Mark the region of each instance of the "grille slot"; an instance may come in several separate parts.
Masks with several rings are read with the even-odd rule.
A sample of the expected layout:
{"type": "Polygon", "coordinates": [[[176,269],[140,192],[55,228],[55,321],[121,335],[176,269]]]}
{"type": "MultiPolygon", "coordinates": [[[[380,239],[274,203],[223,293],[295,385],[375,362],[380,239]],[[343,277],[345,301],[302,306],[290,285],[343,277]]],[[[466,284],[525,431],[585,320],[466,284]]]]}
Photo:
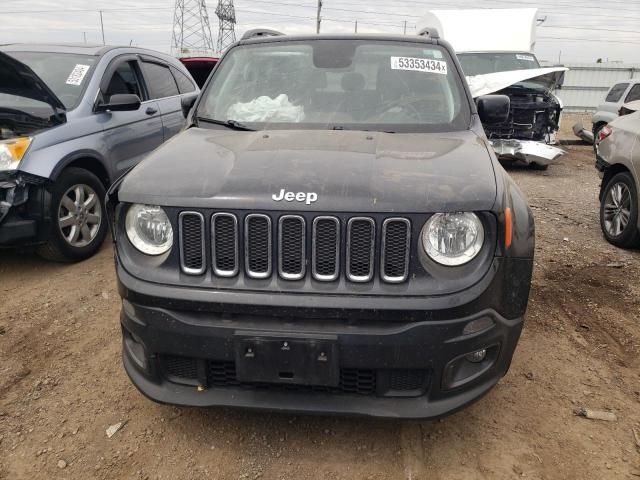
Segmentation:
{"type": "Polygon", "coordinates": [[[245,262],[246,272],[249,277],[257,279],[264,279],[270,277],[272,272],[272,227],[270,217],[260,214],[249,214],[245,219],[245,262]]]}
{"type": "Polygon", "coordinates": [[[279,220],[278,259],[279,273],[281,277],[287,280],[299,280],[305,277],[306,269],[306,226],[304,218],[296,215],[282,216],[279,220]]]}
{"type": "Polygon", "coordinates": [[[182,212],[179,217],[180,258],[181,262],[181,267],[184,272],[191,275],[199,275],[204,273],[205,269],[205,236],[204,219],[203,215],[197,212],[182,212]]]}
{"type": "Polygon", "coordinates": [[[398,369],[390,371],[390,379],[389,386],[392,391],[407,391],[420,390],[425,388],[425,385],[428,378],[428,371],[417,369],[398,369]]]}
{"type": "Polygon", "coordinates": [[[213,215],[211,223],[212,253],[212,262],[215,275],[223,277],[232,277],[237,275],[239,269],[238,252],[238,225],[236,216],[228,213],[218,213],[213,215]]]}
{"type": "Polygon", "coordinates": [[[410,237],[411,225],[408,219],[401,218],[392,218],[384,221],[383,225],[382,240],[381,270],[383,280],[390,283],[400,283],[407,279],[408,274],[410,247],[410,237]]]}
{"type": "Polygon", "coordinates": [[[198,378],[197,365],[196,359],[192,358],[169,355],[165,355],[163,358],[164,369],[167,375],[181,379],[194,380],[198,378]]]}
{"type": "Polygon", "coordinates": [[[347,230],[347,244],[346,251],[347,259],[346,264],[347,272],[347,277],[350,281],[357,282],[367,282],[372,280],[373,276],[374,249],[375,241],[375,224],[373,219],[365,217],[356,217],[349,220],[347,230]]]}
{"type": "Polygon", "coordinates": [[[337,279],[339,275],[340,255],[340,223],[338,219],[334,217],[316,217],[313,224],[312,241],[312,272],[314,279],[322,281],[333,281],[337,279]]]}

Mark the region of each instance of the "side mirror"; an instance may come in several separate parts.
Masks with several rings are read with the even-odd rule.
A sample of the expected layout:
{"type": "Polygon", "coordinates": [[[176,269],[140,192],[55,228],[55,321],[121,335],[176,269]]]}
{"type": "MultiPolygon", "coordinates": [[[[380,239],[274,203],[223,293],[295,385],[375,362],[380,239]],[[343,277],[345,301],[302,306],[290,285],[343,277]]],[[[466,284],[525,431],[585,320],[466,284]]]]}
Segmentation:
{"type": "Polygon", "coordinates": [[[478,97],[477,101],[477,108],[481,123],[492,124],[502,123],[508,120],[510,109],[510,100],[508,96],[504,95],[486,95],[478,97]]]}
{"type": "Polygon", "coordinates": [[[101,103],[97,105],[96,110],[97,112],[110,111],[135,111],[139,109],[141,104],[140,98],[134,94],[113,94],[110,98],[108,103],[101,103]]]}
{"type": "Polygon", "coordinates": [[[189,112],[195,103],[196,99],[197,100],[198,94],[194,95],[182,97],[181,101],[181,105],[182,111],[184,117],[187,118],[189,112]]]}

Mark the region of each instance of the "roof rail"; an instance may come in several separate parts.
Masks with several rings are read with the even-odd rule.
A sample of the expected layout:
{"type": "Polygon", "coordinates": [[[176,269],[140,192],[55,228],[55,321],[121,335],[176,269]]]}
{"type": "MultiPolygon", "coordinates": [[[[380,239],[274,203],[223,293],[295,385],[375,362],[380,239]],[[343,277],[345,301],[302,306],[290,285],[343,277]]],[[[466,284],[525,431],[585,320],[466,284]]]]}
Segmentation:
{"type": "Polygon", "coordinates": [[[241,40],[245,40],[258,37],[275,36],[283,36],[284,34],[280,32],[275,30],[262,28],[254,29],[248,31],[242,36],[241,40]]]}
{"type": "Polygon", "coordinates": [[[422,29],[416,34],[419,36],[423,36],[428,37],[434,39],[438,39],[440,38],[439,33],[437,29],[432,27],[426,27],[422,29]]]}

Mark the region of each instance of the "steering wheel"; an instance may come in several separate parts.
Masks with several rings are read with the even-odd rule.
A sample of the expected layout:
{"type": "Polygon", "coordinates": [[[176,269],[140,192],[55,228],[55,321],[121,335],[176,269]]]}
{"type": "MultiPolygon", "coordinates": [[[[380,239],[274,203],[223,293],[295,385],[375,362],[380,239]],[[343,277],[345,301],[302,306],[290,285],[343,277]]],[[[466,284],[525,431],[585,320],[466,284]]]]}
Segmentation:
{"type": "Polygon", "coordinates": [[[423,97],[408,97],[398,100],[389,101],[378,105],[368,119],[379,119],[386,113],[395,108],[401,108],[403,114],[420,121],[422,115],[422,110],[417,107],[421,104],[426,104],[426,99],[423,97]]]}

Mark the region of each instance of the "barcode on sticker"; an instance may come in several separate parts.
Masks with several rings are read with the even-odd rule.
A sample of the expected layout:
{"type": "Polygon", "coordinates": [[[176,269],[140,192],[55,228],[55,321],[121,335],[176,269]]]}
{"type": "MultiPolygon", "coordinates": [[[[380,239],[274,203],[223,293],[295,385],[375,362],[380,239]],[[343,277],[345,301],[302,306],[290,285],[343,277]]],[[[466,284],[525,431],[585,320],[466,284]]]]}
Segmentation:
{"type": "Polygon", "coordinates": [[[425,72],[441,74],[447,74],[447,63],[443,61],[423,58],[405,57],[391,57],[391,69],[396,70],[401,70],[425,72]]]}
{"type": "Polygon", "coordinates": [[[530,55],[528,55],[516,54],[516,58],[519,60],[531,61],[531,62],[535,61],[534,57],[530,55]]]}
{"type": "Polygon", "coordinates": [[[66,80],[66,84],[80,86],[84,78],[90,67],[89,65],[76,64],[66,80]]]}

